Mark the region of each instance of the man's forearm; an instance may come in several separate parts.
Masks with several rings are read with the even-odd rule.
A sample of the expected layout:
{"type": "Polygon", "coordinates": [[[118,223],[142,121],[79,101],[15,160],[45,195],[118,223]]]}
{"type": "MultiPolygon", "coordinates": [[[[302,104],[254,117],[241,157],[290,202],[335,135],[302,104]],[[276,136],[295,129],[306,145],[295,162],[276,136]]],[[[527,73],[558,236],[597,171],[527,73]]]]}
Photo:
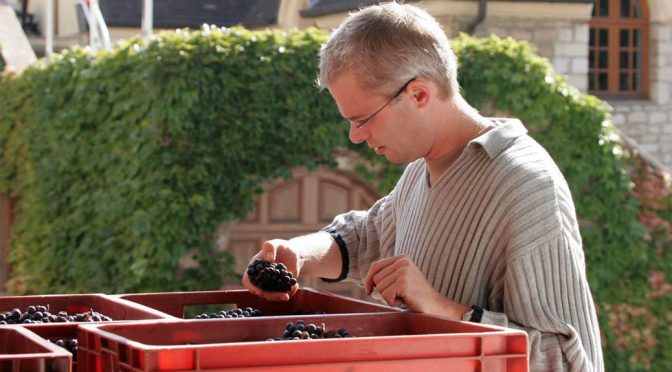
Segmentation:
{"type": "Polygon", "coordinates": [[[316,233],[294,238],[289,241],[292,248],[295,249],[300,261],[301,270],[300,276],[311,276],[332,279],[338,278],[341,274],[343,265],[342,256],[338,245],[329,233],[322,231],[316,233]]]}

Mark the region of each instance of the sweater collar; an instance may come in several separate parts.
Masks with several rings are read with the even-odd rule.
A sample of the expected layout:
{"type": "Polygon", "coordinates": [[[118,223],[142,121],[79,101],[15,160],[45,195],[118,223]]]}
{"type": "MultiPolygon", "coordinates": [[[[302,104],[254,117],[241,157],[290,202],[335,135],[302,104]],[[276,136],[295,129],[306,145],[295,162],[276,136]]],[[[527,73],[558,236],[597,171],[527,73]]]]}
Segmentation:
{"type": "Polygon", "coordinates": [[[493,125],[483,133],[469,142],[468,147],[472,147],[478,144],[482,147],[491,158],[495,158],[497,155],[510,146],[510,145],[515,139],[524,135],[528,132],[520,120],[507,118],[491,118],[493,125]]]}

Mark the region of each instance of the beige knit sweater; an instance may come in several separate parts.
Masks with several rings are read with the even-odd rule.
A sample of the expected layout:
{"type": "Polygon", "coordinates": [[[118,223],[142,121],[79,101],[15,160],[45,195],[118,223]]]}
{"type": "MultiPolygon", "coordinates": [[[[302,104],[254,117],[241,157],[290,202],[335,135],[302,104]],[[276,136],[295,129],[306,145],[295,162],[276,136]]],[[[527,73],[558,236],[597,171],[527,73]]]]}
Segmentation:
{"type": "Polygon", "coordinates": [[[433,186],[429,187],[425,161],[421,159],[409,165],[393,191],[367,211],[354,211],[338,216],[325,230],[340,236],[342,249],[347,249],[348,279],[359,282],[365,277],[372,262],[381,258],[402,254],[410,257],[435,289],[450,299],[468,306],[478,305],[486,309],[481,322],[525,330],[529,335],[530,370],[602,371],[604,367],[596,312],[586,278],[584,256],[574,206],[566,181],[548,153],[528,135],[519,120],[494,120],[495,126],[469,143],[459,158],[433,186]]]}

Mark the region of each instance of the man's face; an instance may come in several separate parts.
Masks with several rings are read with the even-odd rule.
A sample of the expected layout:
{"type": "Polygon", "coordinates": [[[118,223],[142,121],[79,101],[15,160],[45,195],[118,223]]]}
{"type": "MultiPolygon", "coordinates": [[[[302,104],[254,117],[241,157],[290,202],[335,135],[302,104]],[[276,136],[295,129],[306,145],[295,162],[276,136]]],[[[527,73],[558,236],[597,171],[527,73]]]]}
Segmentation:
{"type": "Polygon", "coordinates": [[[421,149],[422,137],[415,133],[420,127],[414,118],[413,111],[413,102],[409,96],[407,85],[395,99],[395,92],[391,92],[387,95],[375,95],[361,88],[355,75],[345,72],[340,74],[328,84],[329,91],[336,102],[342,116],[350,122],[350,131],[349,138],[354,143],[367,142],[368,146],[374,149],[377,154],[383,155],[390,161],[396,163],[406,163],[411,162],[423,156],[421,149]]]}

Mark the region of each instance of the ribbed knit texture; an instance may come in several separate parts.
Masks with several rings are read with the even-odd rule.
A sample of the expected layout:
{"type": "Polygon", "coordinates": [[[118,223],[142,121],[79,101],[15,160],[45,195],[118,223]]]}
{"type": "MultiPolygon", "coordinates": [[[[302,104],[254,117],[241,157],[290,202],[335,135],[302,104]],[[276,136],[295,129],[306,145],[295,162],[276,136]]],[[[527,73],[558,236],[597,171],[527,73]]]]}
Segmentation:
{"type": "Polygon", "coordinates": [[[584,256],[574,206],[566,181],[546,151],[528,135],[519,120],[495,120],[495,126],[469,143],[459,158],[430,189],[425,161],[421,159],[409,165],[393,191],[379,201],[368,211],[355,211],[340,215],[324,229],[337,232],[346,244],[349,260],[348,279],[359,282],[365,277],[372,262],[382,258],[404,254],[412,259],[433,287],[449,299],[468,306],[478,305],[486,309],[481,322],[525,330],[529,335],[530,371],[603,371],[603,363],[599,329],[594,306],[586,278],[584,256]]]}

